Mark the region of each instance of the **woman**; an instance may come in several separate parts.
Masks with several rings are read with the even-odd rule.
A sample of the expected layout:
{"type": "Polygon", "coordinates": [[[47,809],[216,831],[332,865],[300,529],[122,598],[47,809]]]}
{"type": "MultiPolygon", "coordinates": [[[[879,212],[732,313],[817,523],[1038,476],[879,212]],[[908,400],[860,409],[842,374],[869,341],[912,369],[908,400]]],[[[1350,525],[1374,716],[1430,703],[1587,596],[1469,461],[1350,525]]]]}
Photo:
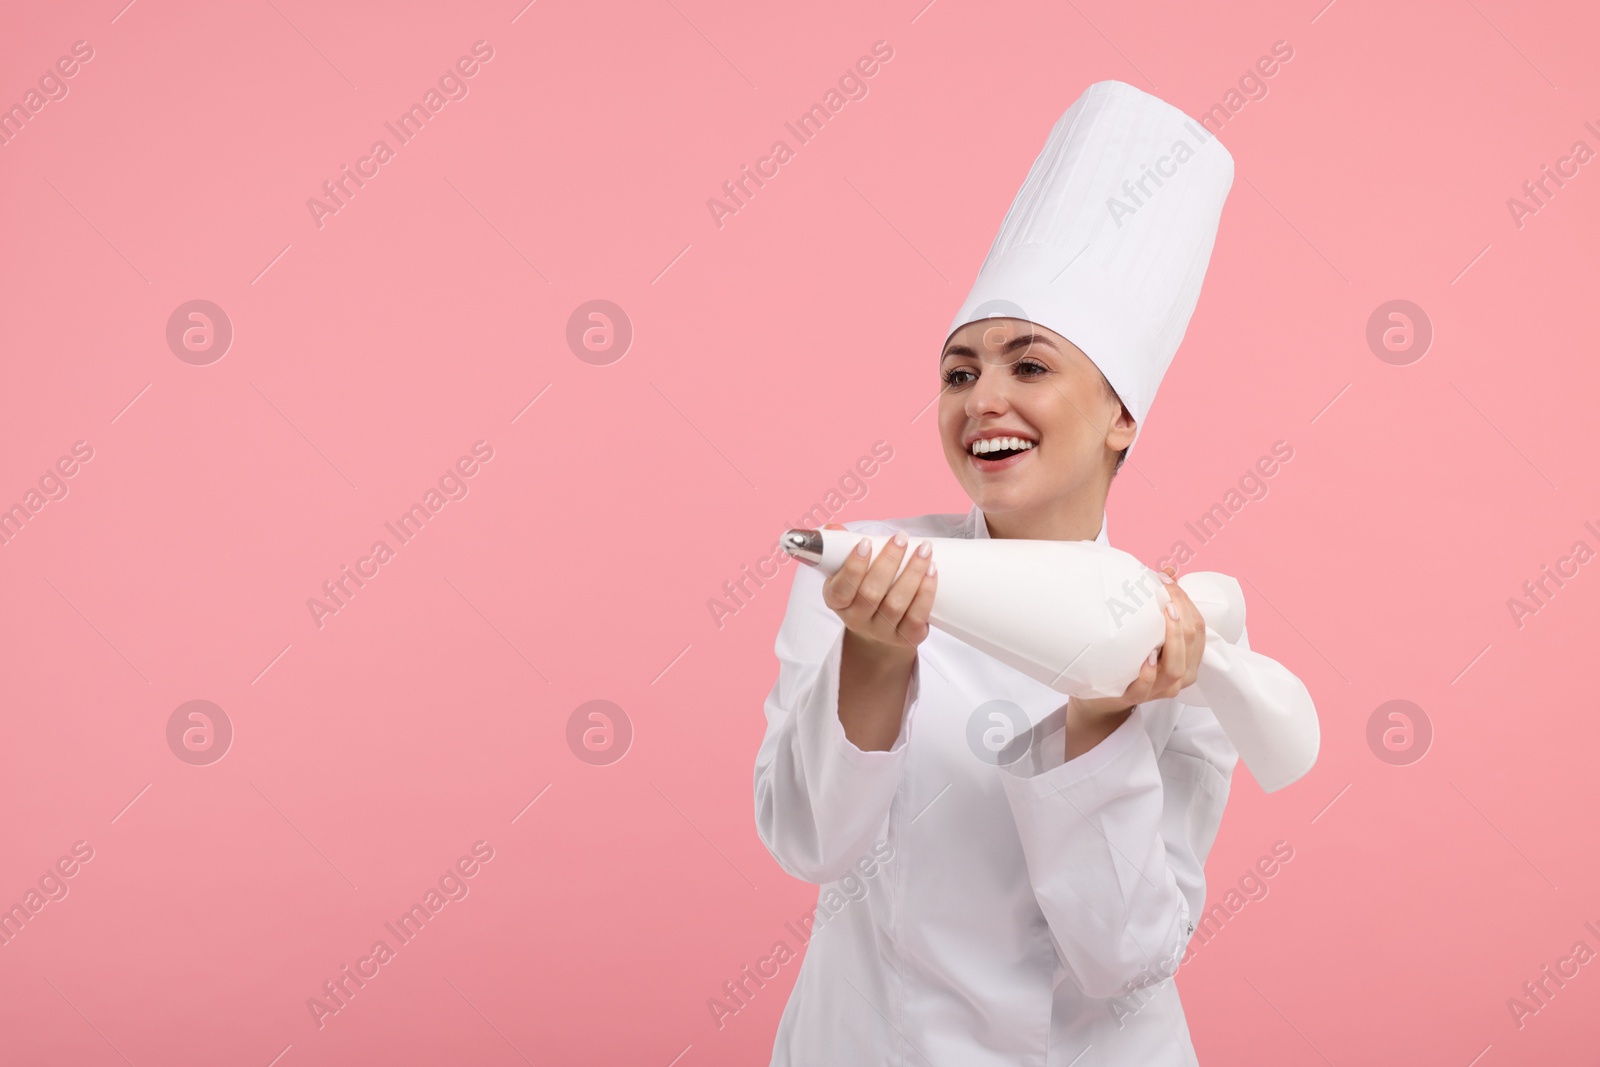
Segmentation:
{"type": "MultiPolygon", "coordinates": [[[[938,587],[937,560],[917,554],[895,579],[905,548],[897,537],[874,560],[859,552],[831,578],[800,566],[776,644],[781,671],[766,704],[768,727],[754,767],[758,832],[788,873],[823,886],[802,967],[776,1037],[773,1065],[1195,1065],[1182,1005],[1171,980],[1205,904],[1203,868],[1226,802],[1237,754],[1210,711],[1174,700],[1195,678],[1206,635],[1203,618],[1175,583],[1164,643],[1121,697],[1060,703],[1061,695],[926,623],[938,587]],[[991,725],[1025,720],[1019,745],[974,744],[991,725]]],[[[1232,173],[1232,158],[1171,106],[1120,82],[1093,84],[1059,121],[1014,204],[941,353],[938,427],[947,462],[974,503],[969,513],[846,524],[861,534],[1108,541],[1103,505],[1193,310],[1232,173]],[[1132,186],[1128,213],[1109,202],[1132,186]]]]}

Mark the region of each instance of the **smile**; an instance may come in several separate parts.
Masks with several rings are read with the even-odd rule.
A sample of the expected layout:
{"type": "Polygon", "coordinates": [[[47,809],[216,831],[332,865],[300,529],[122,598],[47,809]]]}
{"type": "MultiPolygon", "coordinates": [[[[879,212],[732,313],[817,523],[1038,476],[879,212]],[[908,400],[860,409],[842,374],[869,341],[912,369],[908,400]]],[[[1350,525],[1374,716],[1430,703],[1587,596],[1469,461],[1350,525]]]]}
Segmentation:
{"type": "Polygon", "coordinates": [[[1036,447],[1036,443],[1028,439],[1013,436],[982,439],[972,442],[968,447],[969,461],[979,472],[996,472],[1008,469],[1024,461],[1036,447]]]}

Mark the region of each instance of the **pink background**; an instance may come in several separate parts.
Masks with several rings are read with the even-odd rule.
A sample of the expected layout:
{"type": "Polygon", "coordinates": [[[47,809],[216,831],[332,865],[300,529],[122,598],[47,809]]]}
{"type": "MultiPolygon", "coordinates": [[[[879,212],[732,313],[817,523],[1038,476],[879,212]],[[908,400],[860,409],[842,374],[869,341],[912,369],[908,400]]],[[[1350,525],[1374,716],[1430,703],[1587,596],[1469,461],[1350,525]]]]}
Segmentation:
{"type": "Polygon", "coordinates": [[[1600,523],[1594,341],[1600,163],[1590,162],[1520,228],[1506,202],[1600,125],[1593,5],[1313,3],[742,5],[708,2],[322,5],[290,0],[226,5],[106,2],[10,6],[0,44],[0,103],[18,102],[81,39],[94,54],[0,151],[0,506],[11,508],[80,440],[94,454],[0,551],[5,742],[0,748],[0,905],[20,901],[78,840],[94,854],[0,951],[0,1059],[13,1064],[764,1064],[797,964],[718,1030],[705,1003],[817,898],[774,865],[754,831],[751,775],[790,567],[718,627],[707,604],[880,440],[895,452],[838,520],[966,510],[923,407],[936,393],[935,353],[1002,217],[1053,121],[1091,81],[1121,78],[1200,115],[1284,40],[1294,54],[1219,131],[1238,168],[1198,312],[1109,508],[1113,542],[1153,562],[1279,440],[1294,454],[1193,562],[1247,579],[1252,641],[1307,681],[1323,719],[1323,753],[1310,776],[1265,796],[1241,764],[1207,872],[1214,903],[1280,840],[1295,854],[1178,976],[1201,1062],[1220,1064],[1580,1063],[1600,1038],[1600,967],[1587,966],[1519,1029],[1506,1001],[1600,926],[1593,669],[1600,563],[1590,562],[1520,628],[1506,602],[1600,523]],[[306,1005],[479,840],[495,850],[468,887],[319,1029],[306,1005]],[[453,99],[320,229],[306,205],[480,39],[494,51],[453,99]],[[306,606],[480,440],[494,451],[447,506],[320,628],[306,606]],[[1368,718],[1389,699],[1415,701],[1433,725],[1425,759],[1395,767],[1368,747],[1368,718]],[[173,709],[198,698],[222,707],[236,735],[222,760],[191,766],[167,745],[173,709]],[[568,748],[568,717],[594,698],[616,703],[635,731],[624,759],[590,766],[568,748]],[[235,333],[221,360],[193,366],[167,347],[167,319],[194,298],[220,305],[235,333]],[[1433,323],[1432,348],[1408,366],[1379,360],[1365,338],[1375,308],[1413,300],[1433,323]],[[622,359],[595,366],[568,347],[568,316],[594,298],[620,305],[635,334],[622,359]],[[784,130],[880,39],[894,54],[810,144],[784,130]],[[781,137],[796,156],[719,229],[705,203],[781,137]]]}

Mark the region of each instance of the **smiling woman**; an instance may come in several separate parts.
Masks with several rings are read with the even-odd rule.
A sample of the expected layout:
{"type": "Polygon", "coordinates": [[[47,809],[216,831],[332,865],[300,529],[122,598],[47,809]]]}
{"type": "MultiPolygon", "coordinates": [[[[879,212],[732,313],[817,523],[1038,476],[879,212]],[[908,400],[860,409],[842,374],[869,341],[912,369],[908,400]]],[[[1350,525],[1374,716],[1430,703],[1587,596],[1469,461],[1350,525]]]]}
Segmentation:
{"type": "Polygon", "coordinates": [[[984,511],[993,537],[1024,536],[1016,531],[1029,527],[1032,536],[1093,539],[1099,531],[1101,502],[1134,437],[1135,422],[1100,370],[1076,345],[1047,327],[1017,318],[988,318],[964,324],[950,335],[939,368],[944,387],[940,397],[939,426],[947,461],[971,499],[984,511]]]}
{"type": "Polygon", "coordinates": [[[1208,630],[1194,602],[1173,583],[1160,645],[1121,694],[1070,699],[988,650],[929,624],[941,579],[934,539],[952,553],[947,593],[960,588],[951,538],[1109,542],[1104,517],[1109,487],[1190,321],[1233,173],[1233,159],[1213,137],[1119,228],[1106,220],[1105,201],[1185,132],[1191,120],[1177,109],[1123,82],[1092,84],[1054,126],[939,351],[938,435],[949,467],[974,504],[968,512],[844,524],[862,540],[833,572],[798,568],[775,644],[780,671],[765,704],[767,727],[755,764],[755,815],[762,840],[785,871],[831,892],[878,841],[897,858],[879,876],[882,888],[833,917],[810,941],[776,1037],[772,1065],[857,1063],[1068,1066],[1093,1048],[1095,1063],[1193,1067],[1197,1063],[1173,976],[1206,901],[1204,869],[1239,758],[1218,717],[1293,723],[1315,737],[1315,709],[1266,687],[1243,685],[1202,707],[1178,699],[1195,681],[1208,630]],[[1030,740],[1027,758],[999,765],[968,740],[998,705],[1030,740]],[[1121,1000],[1138,990],[1136,1014],[1121,1000]]]}

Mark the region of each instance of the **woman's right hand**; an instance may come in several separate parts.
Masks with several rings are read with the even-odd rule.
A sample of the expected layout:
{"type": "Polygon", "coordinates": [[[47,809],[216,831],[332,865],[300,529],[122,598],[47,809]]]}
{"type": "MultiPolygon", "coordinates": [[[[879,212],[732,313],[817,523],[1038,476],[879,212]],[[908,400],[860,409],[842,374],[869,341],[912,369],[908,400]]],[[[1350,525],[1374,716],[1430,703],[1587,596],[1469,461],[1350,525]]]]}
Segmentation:
{"type": "MultiPolygon", "coordinates": [[[[914,660],[917,647],[929,634],[928,622],[938,579],[927,543],[919,547],[897,578],[895,574],[908,548],[903,531],[889,540],[876,558],[869,561],[870,543],[864,540],[849,555],[845,563],[823,583],[823,602],[841,618],[859,649],[885,662],[914,660]]],[[[843,530],[844,526],[832,522],[823,528],[843,530]]]]}

